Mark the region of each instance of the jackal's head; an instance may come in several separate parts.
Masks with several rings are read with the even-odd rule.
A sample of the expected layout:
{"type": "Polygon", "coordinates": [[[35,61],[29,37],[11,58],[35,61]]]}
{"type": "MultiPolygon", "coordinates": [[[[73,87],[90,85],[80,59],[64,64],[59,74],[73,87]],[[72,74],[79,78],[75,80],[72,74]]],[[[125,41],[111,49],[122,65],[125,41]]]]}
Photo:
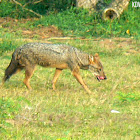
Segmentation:
{"type": "Polygon", "coordinates": [[[93,56],[89,56],[89,60],[90,66],[89,64],[89,69],[92,73],[93,74],[96,76],[97,80],[100,80],[98,81],[107,79],[103,70],[103,67],[100,61],[99,55],[97,53],[93,56]]]}

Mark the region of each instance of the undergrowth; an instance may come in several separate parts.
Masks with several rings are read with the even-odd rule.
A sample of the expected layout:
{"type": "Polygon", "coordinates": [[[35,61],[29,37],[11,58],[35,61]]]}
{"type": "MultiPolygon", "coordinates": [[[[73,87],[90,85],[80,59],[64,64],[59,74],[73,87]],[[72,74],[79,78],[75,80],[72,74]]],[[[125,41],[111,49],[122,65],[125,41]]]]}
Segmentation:
{"type": "MultiPolygon", "coordinates": [[[[130,37],[138,39],[140,37],[139,14],[140,10],[139,6],[138,8],[132,7],[132,2],[131,0],[128,9],[124,11],[120,18],[113,21],[103,21],[99,12],[91,11],[75,7],[75,1],[71,0],[67,1],[67,2],[63,0],[58,2],[57,1],[53,1],[53,5],[51,1],[47,0],[43,2],[45,2],[46,4],[47,2],[47,7],[42,7],[41,3],[38,5],[34,5],[34,7],[32,7],[29,3],[29,8],[33,9],[43,15],[43,16],[44,17],[34,21],[26,23],[26,26],[32,28],[32,29],[50,26],[50,25],[54,25],[59,28],[58,29],[62,31],[64,36],[74,36],[78,37],[79,36],[84,38],[99,37],[109,37],[107,38],[114,37],[130,37]],[[43,10],[44,14],[40,12],[43,10]]],[[[27,11],[18,6],[17,7],[13,4],[9,2],[5,1],[4,0],[1,4],[0,10],[1,12],[0,16],[3,17],[7,17],[7,16],[15,18],[22,18],[33,17],[36,15],[33,15],[27,11]]],[[[28,1],[25,0],[21,2],[24,4],[28,1]]],[[[104,1],[109,5],[110,1],[104,1]]]]}
{"type": "Polygon", "coordinates": [[[11,1],[7,0],[2,0],[0,3],[0,17],[9,17],[16,18],[20,19],[18,18],[23,18],[36,17],[36,16],[33,12],[29,12],[29,11],[25,9],[30,9],[42,15],[44,15],[49,12],[52,11],[58,12],[64,10],[68,9],[72,6],[74,6],[76,5],[76,1],[74,0],[52,0],[35,1],[21,0],[23,1],[19,0],[16,1],[20,3],[21,4],[17,4],[11,1]],[[20,6],[21,5],[23,6],[20,6]]]}
{"type": "Polygon", "coordinates": [[[62,12],[56,13],[58,14],[51,13],[47,16],[45,16],[41,19],[32,23],[31,24],[36,27],[40,25],[45,26],[54,25],[58,27],[59,29],[63,31],[65,36],[79,36],[87,38],[92,37],[137,37],[135,38],[139,37],[140,33],[140,28],[138,20],[139,20],[139,13],[140,9],[135,9],[131,7],[131,4],[128,11],[125,11],[119,20],[117,19],[113,21],[103,21],[98,13],[94,12],[90,13],[88,12],[90,11],[81,9],[73,8],[69,9],[62,12]],[[129,30],[129,33],[126,32],[129,30]],[[124,25],[125,22],[125,27],[124,25]]]}

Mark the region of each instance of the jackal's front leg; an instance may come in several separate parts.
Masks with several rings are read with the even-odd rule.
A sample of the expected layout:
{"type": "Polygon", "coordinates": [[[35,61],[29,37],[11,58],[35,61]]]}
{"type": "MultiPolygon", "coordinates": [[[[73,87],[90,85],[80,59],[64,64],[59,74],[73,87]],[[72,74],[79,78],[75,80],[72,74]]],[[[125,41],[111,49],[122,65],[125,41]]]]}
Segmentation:
{"type": "Polygon", "coordinates": [[[77,71],[72,71],[73,76],[77,79],[77,80],[83,87],[90,95],[91,92],[86,85],[83,80],[80,74],[79,69],[78,71],[76,70],[77,71]]]}
{"type": "Polygon", "coordinates": [[[57,80],[60,75],[62,71],[62,69],[57,69],[57,67],[55,73],[52,83],[52,87],[54,91],[55,89],[55,85],[57,81],[57,80]]]}
{"type": "Polygon", "coordinates": [[[35,69],[35,66],[26,66],[25,71],[25,77],[24,81],[23,81],[27,88],[30,90],[32,89],[29,82],[31,77],[32,77],[33,74],[35,69]]]}

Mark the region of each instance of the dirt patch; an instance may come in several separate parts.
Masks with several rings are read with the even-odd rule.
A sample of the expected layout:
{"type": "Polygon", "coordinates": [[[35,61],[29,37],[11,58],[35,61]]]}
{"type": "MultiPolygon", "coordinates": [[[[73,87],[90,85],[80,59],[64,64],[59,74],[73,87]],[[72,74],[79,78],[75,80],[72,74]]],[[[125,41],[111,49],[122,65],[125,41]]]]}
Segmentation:
{"type": "Polygon", "coordinates": [[[13,32],[17,33],[15,32],[21,31],[21,33],[23,37],[24,38],[33,39],[31,38],[44,39],[52,37],[59,37],[63,36],[63,35],[62,31],[58,29],[59,28],[53,25],[46,27],[45,27],[41,25],[38,25],[36,28],[26,29],[30,27],[21,27],[20,24],[24,24],[25,22],[25,24],[30,21],[32,22],[39,19],[35,18],[27,19],[23,19],[19,20],[11,18],[7,17],[9,18],[0,18],[0,26],[1,28],[5,28],[9,30],[12,33],[13,32]]]}
{"type": "Polygon", "coordinates": [[[117,37],[119,38],[104,39],[103,39],[99,41],[99,45],[102,47],[105,47],[110,49],[111,48],[117,47],[121,48],[122,47],[126,47],[132,45],[134,43],[132,39],[130,38],[121,38],[117,37]]]}
{"type": "MultiPolygon", "coordinates": [[[[22,19],[16,19],[9,17],[2,17],[4,18],[0,17],[0,24],[10,23],[14,23],[15,26],[15,23],[19,23],[17,22],[21,23],[25,23],[29,21],[31,21],[40,20],[38,18],[34,18],[22,19]]],[[[13,26],[13,25],[12,24],[12,26],[13,26]]]]}
{"type": "Polygon", "coordinates": [[[34,30],[24,30],[22,31],[22,35],[25,37],[31,38],[38,37],[40,39],[46,39],[52,37],[59,37],[63,36],[63,34],[56,26],[52,25],[53,26],[45,27],[37,28],[34,30]]]}
{"type": "Polygon", "coordinates": [[[139,54],[140,52],[140,48],[137,46],[140,46],[140,42],[138,43],[139,42],[135,43],[137,42],[133,39],[131,38],[121,38],[117,37],[119,38],[104,39],[98,40],[97,43],[98,43],[100,47],[105,47],[107,49],[112,50],[116,48],[129,48],[127,52],[126,51],[126,55],[135,54],[139,54]],[[134,46],[136,47],[133,47],[134,46]]]}

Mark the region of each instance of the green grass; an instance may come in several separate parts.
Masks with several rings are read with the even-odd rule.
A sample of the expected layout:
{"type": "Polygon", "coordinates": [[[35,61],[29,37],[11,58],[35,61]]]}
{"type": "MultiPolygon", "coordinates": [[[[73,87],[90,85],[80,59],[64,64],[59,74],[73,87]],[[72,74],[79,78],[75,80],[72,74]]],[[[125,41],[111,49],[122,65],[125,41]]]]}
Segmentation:
{"type": "Polygon", "coordinates": [[[0,57],[4,52],[8,51],[12,51],[18,46],[22,44],[23,43],[19,41],[15,41],[15,36],[11,35],[13,34],[7,33],[3,33],[5,34],[0,34],[0,39],[1,37],[0,44],[0,57]]]}
{"type": "MultiPolygon", "coordinates": [[[[86,38],[87,40],[78,39],[72,40],[50,40],[54,43],[63,43],[72,45],[90,54],[99,53],[107,77],[107,81],[98,82],[89,71],[81,70],[81,75],[93,94],[87,95],[81,86],[71,74],[70,70],[64,70],[57,82],[56,87],[56,91],[53,91],[51,87],[51,83],[54,73],[54,69],[50,68],[49,69],[38,66],[31,80],[32,91],[28,91],[23,83],[24,75],[24,71],[12,76],[10,80],[6,82],[4,86],[0,88],[0,139],[4,140],[7,139],[31,139],[36,140],[40,139],[55,140],[91,140],[95,139],[100,140],[128,140],[132,139],[136,140],[140,139],[139,118],[140,94],[140,73],[139,75],[140,67],[140,47],[139,39],[140,35],[139,16],[139,12],[140,8],[132,8],[130,3],[128,10],[124,12],[120,19],[112,22],[106,21],[108,22],[102,21],[98,13],[90,13],[86,10],[79,9],[70,7],[65,9],[57,7],[56,2],[42,19],[37,19],[23,23],[21,19],[12,24],[12,21],[3,22],[0,26],[0,83],[4,75],[4,71],[10,62],[11,57],[13,50],[23,44],[29,42],[23,40],[31,36],[26,37],[22,35],[22,31],[30,30],[34,30],[52,25],[56,26],[60,30],[62,31],[64,36],[86,38]],[[104,37],[110,38],[112,44],[109,42],[104,45],[104,37]],[[123,40],[116,40],[111,37],[127,37],[123,40]],[[115,114],[111,113],[111,110],[116,110],[121,113],[115,114]],[[130,29],[130,34],[125,33],[130,29]],[[99,40],[96,40],[97,36],[99,40]]],[[[0,16],[5,17],[5,16],[18,17],[16,18],[26,17],[26,11],[22,11],[18,6],[16,11],[13,5],[6,6],[7,1],[3,1],[0,8],[0,16]]],[[[45,42],[45,40],[37,40],[37,41],[45,42]]],[[[36,38],[31,41],[35,42],[36,38]]],[[[37,9],[33,9],[38,13],[37,9]]]]}
{"type": "Polygon", "coordinates": [[[132,37],[138,38],[140,34],[139,17],[139,13],[140,9],[134,8],[133,9],[131,4],[130,3],[128,10],[124,12],[119,21],[118,19],[111,22],[109,21],[103,21],[99,14],[99,13],[94,12],[90,13],[89,12],[88,10],[79,9],[75,8],[68,9],[64,11],[54,14],[53,12],[51,15],[51,13],[47,16],[45,16],[41,19],[30,24],[36,27],[39,25],[45,26],[54,25],[58,27],[59,29],[63,31],[64,35],[68,36],[78,36],[87,38],[92,37],[116,37],[120,36],[127,37],[134,36],[132,37]],[[130,30],[130,34],[125,33],[127,32],[125,31],[130,30]],[[126,23],[125,25],[124,27],[124,23],[126,23]]]}
{"type": "MultiPolygon", "coordinates": [[[[106,38],[115,37],[131,37],[136,39],[140,39],[140,33],[139,18],[140,8],[136,8],[132,7],[132,1],[131,1],[127,10],[124,11],[120,18],[113,21],[103,21],[100,14],[99,13],[94,11],[90,12],[87,10],[74,7],[62,8],[59,7],[57,11],[57,7],[51,8],[47,10],[46,14],[43,14],[43,18],[41,18],[37,20],[30,21],[25,24],[22,24],[17,22],[18,26],[13,27],[15,34],[22,36],[22,34],[20,31],[21,27],[23,30],[27,29],[36,30],[36,28],[45,27],[47,27],[51,25],[58,27],[58,29],[62,31],[64,36],[80,37],[84,38],[101,37],[108,37],[106,38]],[[130,33],[125,32],[130,30],[130,33]]],[[[13,10],[17,16],[20,16],[24,18],[25,15],[28,15],[27,12],[22,9],[18,8],[20,12],[17,12],[15,8],[13,10]]],[[[4,32],[5,28],[9,26],[13,23],[4,23],[3,28],[0,28],[1,31],[4,32]]],[[[1,17],[10,16],[12,15],[8,14],[5,13],[9,10],[5,10],[6,12],[0,12],[7,15],[1,15],[1,17]]],[[[54,1],[56,7],[57,4],[55,0],[55,3],[54,1]]],[[[67,4],[72,2],[73,1],[69,1],[67,4]]],[[[10,12],[15,17],[14,13],[10,12]]],[[[60,5],[62,4],[61,0],[60,5]]],[[[9,6],[4,6],[7,7],[9,6]]]]}
{"type": "MultiPolygon", "coordinates": [[[[5,106],[2,106],[7,114],[12,114],[12,118],[3,118],[4,123],[0,123],[0,127],[4,128],[5,131],[1,131],[0,139],[37,139],[60,140],[79,140],[90,140],[94,139],[105,140],[115,140],[122,139],[120,140],[132,139],[136,140],[140,138],[139,119],[140,114],[139,111],[140,100],[139,91],[140,86],[139,79],[140,75],[139,74],[140,69],[139,64],[139,53],[133,53],[127,54],[128,51],[133,49],[135,50],[139,49],[137,43],[126,47],[121,48],[117,46],[111,49],[107,49],[106,47],[101,47],[97,42],[97,44],[93,41],[72,40],[63,42],[72,45],[82,50],[91,54],[98,52],[103,63],[104,69],[108,79],[106,81],[98,82],[89,71],[81,70],[81,74],[84,80],[93,93],[88,96],[79,83],[74,79],[69,70],[64,70],[56,85],[56,91],[53,91],[51,87],[51,83],[55,69],[38,67],[31,80],[32,91],[28,91],[23,83],[24,76],[24,72],[19,73],[11,78],[0,90],[0,99],[4,99],[5,106]],[[116,110],[120,112],[119,114],[115,114],[111,113],[111,110],[116,110]],[[15,110],[8,112],[12,110],[14,105],[15,110]],[[6,123],[10,123],[12,125],[6,125],[6,123]]],[[[2,79],[4,72],[10,61],[11,56],[11,52],[5,52],[0,58],[0,79],[2,79]]]]}

